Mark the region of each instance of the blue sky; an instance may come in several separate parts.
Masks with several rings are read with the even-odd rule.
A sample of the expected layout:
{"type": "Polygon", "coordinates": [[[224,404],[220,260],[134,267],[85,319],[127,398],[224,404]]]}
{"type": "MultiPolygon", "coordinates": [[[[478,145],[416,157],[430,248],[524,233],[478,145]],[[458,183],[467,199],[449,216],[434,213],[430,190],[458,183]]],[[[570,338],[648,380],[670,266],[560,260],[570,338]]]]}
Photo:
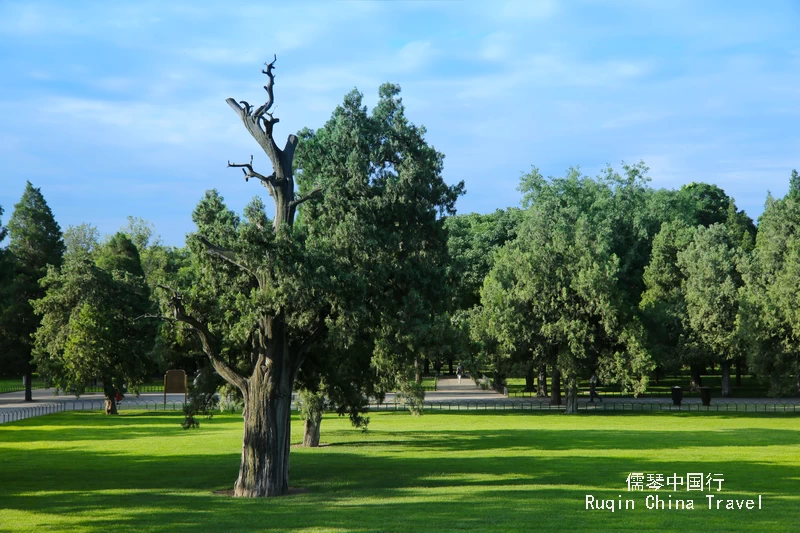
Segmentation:
{"type": "Polygon", "coordinates": [[[6,223],[27,179],[41,189],[62,228],[88,221],[105,234],[119,230],[129,214],[152,221],[166,244],[180,245],[193,226],[190,213],[206,189],[217,188],[237,212],[262,189],[225,165],[228,160],[244,162],[254,153],[257,168],[268,171],[268,162],[224,100],[228,97],[263,103],[262,63],[278,54],[275,88],[278,142],[303,127],[321,127],[347,91],[357,86],[371,107],[382,81],[400,83],[408,118],[428,129],[427,140],[445,155],[445,180],[466,182],[467,194],[458,201],[459,212],[489,212],[519,203],[518,178],[535,164],[546,175],[562,175],[571,164],[594,176],[607,164],[645,160],[655,187],[674,188],[692,181],[707,181],[723,187],[754,219],[761,213],[767,190],[783,196],[792,169],[800,167],[800,3],[794,0],[760,2],[537,1],[507,2],[416,1],[236,2],[49,2],[0,0],[0,199],[6,223]]]}

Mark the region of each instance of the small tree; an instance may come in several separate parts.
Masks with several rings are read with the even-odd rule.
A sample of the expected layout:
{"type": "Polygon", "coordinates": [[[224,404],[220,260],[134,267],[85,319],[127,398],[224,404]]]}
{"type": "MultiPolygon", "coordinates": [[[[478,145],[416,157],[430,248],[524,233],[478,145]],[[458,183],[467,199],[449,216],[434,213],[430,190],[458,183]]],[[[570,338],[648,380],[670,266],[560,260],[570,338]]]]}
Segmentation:
{"type": "Polygon", "coordinates": [[[135,317],[148,313],[150,309],[148,290],[144,282],[136,248],[123,234],[117,234],[98,251],[97,264],[86,254],[69,254],[62,268],[50,267],[41,285],[47,291],[44,297],[33,302],[36,313],[41,316],[41,326],[35,334],[34,359],[39,368],[58,388],[80,395],[93,380],[102,380],[107,414],[117,414],[116,393],[126,388],[135,392],[147,377],[147,357],[152,347],[154,331],[151,324],[134,321],[135,317]]]}

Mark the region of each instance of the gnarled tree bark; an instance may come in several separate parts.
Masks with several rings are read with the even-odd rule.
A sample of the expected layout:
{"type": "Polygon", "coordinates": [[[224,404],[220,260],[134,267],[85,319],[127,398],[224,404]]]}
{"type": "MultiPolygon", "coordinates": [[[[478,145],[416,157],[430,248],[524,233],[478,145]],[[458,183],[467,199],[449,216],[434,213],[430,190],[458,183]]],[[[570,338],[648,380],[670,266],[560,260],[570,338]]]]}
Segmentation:
{"type": "MultiPolygon", "coordinates": [[[[254,352],[257,356],[252,375],[242,376],[220,358],[218,343],[205,324],[185,312],[180,293],[173,291],[170,305],[173,315],[170,319],[187,324],[200,338],[204,351],[219,374],[227,381],[240,389],[244,398],[244,430],[240,471],[234,487],[234,496],[257,497],[286,495],[289,490],[289,468],[291,405],[293,384],[306,352],[313,342],[325,332],[324,317],[320,316],[316,326],[302,338],[290,338],[284,313],[260,317],[254,336],[254,352]]],[[[273,200],[275,209],[272,232],[284,226],[292,226],[298,205],[317,196],[321,190],[316,189],[304,197],[295,197],[292,163],[299,138],[290,134],[283,148],[279,148],[273,138],[273,126],[279,121],[270,113],[274,100],[273,92],[275,59],[262,71],[268,78],[266,86],[267,102],[255,109],[247,101],[226,100],[270,160],[274,171],[267,176],[254,170],[252,155],[249,163],[239,164],[228,162],[229,167],[241,168],[246,180],[257,179],[268,191],[273,200]]],[[[223,249],[200,237],[208,252],[240,268],[254,277],[261,291],[269,290],[268,281],[255,266],[247,265],[231,251],[223,249]]]]}

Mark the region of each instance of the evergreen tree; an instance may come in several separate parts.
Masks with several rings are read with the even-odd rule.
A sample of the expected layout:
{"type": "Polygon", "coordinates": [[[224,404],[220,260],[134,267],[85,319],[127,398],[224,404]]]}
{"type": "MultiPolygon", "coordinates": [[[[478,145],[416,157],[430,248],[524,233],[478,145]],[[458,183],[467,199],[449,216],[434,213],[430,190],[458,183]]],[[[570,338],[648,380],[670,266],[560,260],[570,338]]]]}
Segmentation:
{"type": "Polygon", "coordinates": [[[88,254],[69,254],[61,269],[51,266],[41,284],[46,291],[45,297],[32,302],[36,313],[41,316],[41,326],[35,334],[35,360],[41,372],[59,388],[80,395],[93,380],[102,381],[108,414],[116,414],[116,392],[127,389],[135,392],[147,377],[148,357],[152,347],[154,331],[152,322],[135,319],[150,312],[149,292],[143,277],[135,246],[124,234],[118,233],[97,251],[96,263],[88,254]]]}
{"type": "Polygon", "coordinates": [[[759,220],[758,233],[751,259],[744,270],[745,285],[738,318],[747,350],[747,357],[750,367],[758,374],[769,380],[772,394],[781,395],[800,389],[800,317],[797,296],[800,292],[800,177],[795,169],[791,174],[789,191],[783,199],[768,197],[764,211],[759,220]]]}
{"type": "Polygon", "coordinates": [[[49,265],[56,267],[60,266],[65,248],[60,228],[39,189],[27,182],[23,195],[16,205],[8,225],[10,240],[8,249],[13,261],[13,279],[2,318],[2,328],[6,333],[7,339],[4,366],[9,372],[26,375],[25,401],[32,401],[31,384],[33,368],[32,361],[33,335],[41,321],[34,311],[29,301],[44,297],[44,289],[39,283],[46,273],[49,265]]]}
{"type": "MultiPolygon", "coordinates": [[[[276,496],[288,493],[291,394],[300,368],[314,358],[329,356],[317,348],[326,339],[344,348],[365,331],[374,333],[370,362],[386,380],[401,375],[431,340],[431,319],[439,309],[447,269],[446,240],[441,215],[454,212],[454,203],[463,188],[447,186],[441,178],[442,156],[424,142],[424,129],[413,126],[405,117],[397,85],[383,85],[371,118],[361,105],[361,95],[353,91],[320,132],[302,131],[303,143],[293,134],[281,149],[273,138],[273,62],[266,67],[268,102],[255,108],[245,101],[226,100],[272,163],[272,174],[257,173],[252,162],[231,165],[242,169],[246,178],[261,183],[272,197],[274,208],[271,221],[259,201],[248,206],[241,221],[225,209],[217,195],[207,195],[194,214],[199,231],[188,240],[197,269],[196,286],[182,293],[174,289],[164,296],[165,317],[182,322],[201,339],[203,348],[219,375],[241,391],[244,401],[244,435],[239,477],[233,489],[236,496],[276,496]]],[[[327,364],[311,365],[331,378],[327,364]]]]}

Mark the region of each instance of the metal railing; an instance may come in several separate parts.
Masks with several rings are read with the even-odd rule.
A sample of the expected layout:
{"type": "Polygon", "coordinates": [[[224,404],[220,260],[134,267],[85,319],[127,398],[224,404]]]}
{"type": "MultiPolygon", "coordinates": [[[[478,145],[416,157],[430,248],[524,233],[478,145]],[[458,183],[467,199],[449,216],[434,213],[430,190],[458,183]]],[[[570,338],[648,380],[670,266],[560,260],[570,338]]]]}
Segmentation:
{"type": "MultiPolygon", "coordinates": [[[[708,406],[697,403],[684,403],[680,406],[676,406],[670,403],[660,402],[602,402],[592,403],[585,401],[578,401],[577,406],[579,411],[684,411],[741,412],[793,412],[800,413],[800,403],[784,402],[765,403],[759,402],[740,402],[714,403],[708,406]]],[[[477,410],[488,411],[518,410],[523,411],[539,410],[548,411],[562,411],[566,409],[566,401],[559,405],[552,405],[549,400],[533,401],[511,401],[495,400],[491,401],[471,400],[459,400],[457,401],[445,401],[423,402],[423,410],[438,411],[473,411],[477,410]]],[[[405,404],[398,402],[371,404],[368,409],[376,411],[403,411],[408,408],[405,404]]]]}
{"type": "MultiPolygon", "coordinates": [[[[0,384],[0,394],[17,392],[21,392],[25,390],[25,387],[21,382],[17,384],[0,384]]],[[[31,383],[31,390],[39,390],[48,388],[45,381],[33,380],[31,383]]]]}
{"type": "MultiPolygon", "coordinates": [[[[44,404],[27,406],[17,409],[0,412],[0,424],[33,417],[67,411],[90,410],[105,410],[105,400],[86,400],[60,401],[44,404]]],[[[158,410],[177,411],[183,409],[184,403],[180,401],[174,402],[152,401],[136,399],[132,400],[124,400],[117,404],[118,411],[131,410],[158,410]]]]}
{"type": "MultiPolygon", "coordinates": [[[[684,402],[680,407],[666,402],[596,402],[578,401],[577,405],[578,411],[629,411],[650,412],[654,411],[689,412],[747,412],[758,413],[779,412],[800,413],[800,403],[786,402],[735,402],[713,403],[707,406],[700,403],[690,403],[684,402]]],[[[423,411],[563,411],[566,407],[564,402],[560,405],[552,405],[549,400],[529,401],[495,400],[491,401],[473,400],[460,400],[456,401],[427,401],[422,404],[423,411]]],[[[101,410],[105,408],[104,400],[75,400],[28,406],[13,410],[0,412],[0,424],[59,412],[83,410],[101,410]]],[[[116,406],[119,411],[131,410],[178,411],[183,409],[184,402],[178,401],[164,403],[160,401],[134,400],[125,400],[116,406]]],[[[376,412],[387,411],[407,411],[407,405],[401,402],[370,404],[369,409],[376,412]]]]}
{"type": "MultiPolygon", "coordinates": [[[[139,388],[139,393],[163,393],[164,388],[163,383],[145,384],[139,388]]],[[[10,384],[0,385],[0,394],[19,392],[25,391],[25,386],[21,384],[8,385],[10,384]]],[[[52,388],[44,381],[40,381],[32,381],[31,388],[33,390],[42,390],[52,388]]],[[[95,393],[103,393],[104,391],[103,386],[87,386],[82,394],[95,393]]]]}

